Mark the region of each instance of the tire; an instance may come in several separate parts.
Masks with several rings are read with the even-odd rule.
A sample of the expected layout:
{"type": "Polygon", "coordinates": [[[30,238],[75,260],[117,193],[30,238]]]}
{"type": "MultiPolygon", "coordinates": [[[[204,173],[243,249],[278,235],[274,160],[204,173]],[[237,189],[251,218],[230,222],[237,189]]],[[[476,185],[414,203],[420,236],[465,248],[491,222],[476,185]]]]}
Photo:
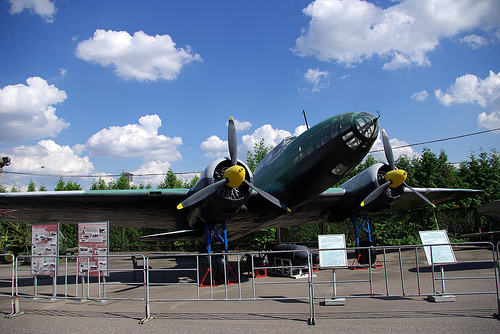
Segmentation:
{"type": "MultiPolygon", "coordinates": [[[[224,265],[225,261],[227,264],[226,257],[227,256],[216,256],[212,257],[212,264],[213,276],[217,284],[222,284],[225,282],[224,265]]],[[[229,278],[228,274],[230,273],[226,272],[226,277],[229,278]]]]}
{"type": "MultiPolygon", "coordinates": [[[[365,265],[369,264],[372,265],[375,263],[376,259],[376,252],[374,248],[369,248],[371,249],[357,249],[355,250],[355,254],[359,264],[365,265]]],[[[373,247],[373,243],[368,240],[360,240],[359,242],[359,246],[357,247],[373,247]]]]}
{"type": "MultiPolygon", "coordinates": [[[[17,251],[12,247],[7,247],[3,249],[1,253],[4,254],[9,254],[14,256],[15,257],[19,256],[18,255],[17,251]]],[[[1,262],[5,264],[9,264],[13,262],[11,257],[9,256],[2,256],[0,259],[1,262]]]]}

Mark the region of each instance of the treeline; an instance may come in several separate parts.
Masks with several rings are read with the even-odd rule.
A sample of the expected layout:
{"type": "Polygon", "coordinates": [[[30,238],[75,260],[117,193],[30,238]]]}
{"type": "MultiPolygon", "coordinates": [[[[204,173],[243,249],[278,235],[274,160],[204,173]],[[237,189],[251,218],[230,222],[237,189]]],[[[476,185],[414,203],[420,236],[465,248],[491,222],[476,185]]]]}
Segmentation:
{"type": "MultiPolygon", "coordinates": [[[[500,154],[495,150],[488,152],[481,150],[478,154],[471,152],[467,160],[457,165],[451,163],[443,150],[438,155],[425,148],[421,155],[413,158],[403,156],[396,160],[397,168],[406,170],[408,174],[407,183],[413,187],[424,187],[477,189],[485,191],[481,195],[471,198],[438,206],[434,211],[426,206],[422,209],[377,215],[373,216],[371,230],[376,245],[420,244],[418,231],[438,228],[447,230],[452,241],[466,241],[458,237],[463,234],[477,232],[480,226],[484,231],[490,229],[491,220],[487,217],[477,217],[475,211],[478,206],[500,198],[500,154]]],[[[317,241],[317,234],[346,234],[348,246],[354,246],[355,242],[351,219],[339,223],[327,222],[323,224],[314,224],[285,228],[281,228],[279,232],[275,229],[254,233],[233,242],[232,246],[247,248],[262,249],[277,241],[279,235],[281,242],[305,243],[313,246],[317,241]]],[[[131,247],[125,250],[140,249],[148,244],[137,240],[138,236],[157,233],[156,229],[123,228],[112,227],[110,233],[110,246],[112,250],[122,250],[123,245],[131,247]]],[[[141,189],[151,189],[151,183],[136,185],[131,183],[126,173],[116,180],[106,183],[103,178],[95,179],[91,186],[91,190],[141,189]]],[[[192,187],[198,178],[186,183],[169,170],[165,178],[156,188],[171,188],[192,187]]],[[[198,242],[182,241],[163,242],[158,245],[161,250],[197,250],[202,244],[198,242]]],[[[247,163],[253,170],[271,148],[265,146],[263,141],[255,145],[255,154],[247,152],[247,163]]],[[[77,246],[77,234],[75,226],[61,224],[61,230],[68,240],[68,247],[77,246]]],[[[370,155],[347,176],[340,184],[372,165],[378,162],[370,155]]],[[[70,181],[66,182],[61,178],[54,190],[81,190],[81,185],[70,181]]],[[[30,183],[27,191],[35,191],[35,185],[30,183]]],[[[5,226],[2,222],[0,234],[5,232],[5,226]]],[[[40,191],[47,190],[40,186],[40,191]]],[[[27,228],[18,230],[30,230],[27,228]]]]}

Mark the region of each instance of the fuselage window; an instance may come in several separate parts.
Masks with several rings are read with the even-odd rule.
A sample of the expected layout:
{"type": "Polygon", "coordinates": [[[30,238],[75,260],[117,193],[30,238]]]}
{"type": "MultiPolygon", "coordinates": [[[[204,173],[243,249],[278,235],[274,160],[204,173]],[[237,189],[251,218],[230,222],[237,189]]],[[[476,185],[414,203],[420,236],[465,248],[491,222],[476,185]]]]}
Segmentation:
{"type": "Polygon", "coordinates": [[[339,132],[338,125],[331,127],[331,138],[334,139],[337,135],[338,137],[339,132]]]}
{"type": "Polygon", "coordinates": [[[341,163],[340,163],[333,169],[332,170],[332,174],[336,175],[337,176],[342,176],[347,172],[350,170],[349,166],[347,166],[341,163]]]}
{"type": "Polygon", "coordinates": [[[353,131],[349,132],[346,134],[342,136],[342,139],[346,142],[353,136],[353,132],[351,132],[353,131]]]}
{"type": "Polygon", "coordinates": [[[351,127],[350,118],[343,120],[340,125],[340,132],[342,133],[350,129],[351,127]]]}
{"type": "Polygon", "coordinates": [[[348,141],[347,144],[352,150],[356,150],[359,146],[361,144],[361,140],[355,137],[348,141]]]}

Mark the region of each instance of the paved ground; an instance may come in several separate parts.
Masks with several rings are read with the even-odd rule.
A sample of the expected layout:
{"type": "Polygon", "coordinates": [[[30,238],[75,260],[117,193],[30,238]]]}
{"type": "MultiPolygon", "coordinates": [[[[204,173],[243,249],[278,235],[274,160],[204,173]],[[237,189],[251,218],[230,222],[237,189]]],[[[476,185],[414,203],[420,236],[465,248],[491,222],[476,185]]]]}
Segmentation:
{"type": "MultiPolygon", "coordinates": [[[[162,333],[166,332],[189,333],[200,331],[211,333],[229,332],[248,333],[377,333],[381,332],[410,333],[444,333],[457,332],[500,333],[500,321],[492,317],[497,310],[496,294],[461,295],[457,293],[469,291],[480,292],[496,290],[495,279],[488,278],[446,281],[446,291],[456,295],[456,301],[448,303],[434,303],[427,301],[426,294],[432,293],[432,275],[425,262],[425,257],[419,255],[421,295],[408,297],[402,296],[403,282],[406,295],[418,294],[418,281],[415,258],[412,252],[403,252],[402,257],[402,281],[397,252],[388,254],[385,268],[372,269],[374,298],[353,298],[370,294],[370,283],[353,281],[365,281],[370,277],[367,270],[336,269],[337,281],[344,281],[338,284],[337,293],[348,297],[345,306],[325,306],[322,298],[315,300],[316,326],[309,326],[307,321],[310,316],[310,304],[305,300],[288,299],[282,300],[276,298],[307,296],[308,287],[307,280],[273,276],[256,279],[256,295],[266,300],[194,301],[156,301],[151,303],[150,310],[155,319],[143,324],[138,323],[145,315],[144,301],[114,300],[105,304],[95,301],[76,304],[72,298],[50,303],[45,299],[20,298],[20,307],[26,314],[11,318],[0,318],[0,333],[82,333],[114,333],[133,332],[162,333]],[[389,297],[386,289],[385,280],[386,272],[388,277],[389,297]]],[[[129,256],[113,259],[112,268],[118,268],[118,272],[113,272],[107,282],[121,282],[126,284],[107,286],[107,298],[143,298],[146,289],[139,283],[134,286],[129,256]]],[[[495,273],[490,263],[480,262],[491,258],[486,251],[465,248],[456,254],[459,260],[480,260],[470,265],[452,265],[445,267],[445,277],[491,277],[495,273]]],[[[189,298],[225,298],[226,286],[218,286],[212,290],[207,287],[197,289],[197,285],[162,285],[150,287],[150,298],[159,300],[189,298]]],[[[334,290],[331,283],[318,283],[330,281],[332,277],[332,270],[322,270],[315,273],[315,297],[331,296],[334,290]]],[[[236,284],[227,287],[227,298],[250,298],[253,294],[251,277],[244,275],[240,286],[236,284]]],[[[150,264],[155,270],[166,268],[185,269],[191,267],[186,259],[175,260],[157,259],[150,264]]],[[[0,286],[0,316],[12,312],[7,284],[3,282],[0,286]]],[[[20,278],[20,294],[33,295],[33,279],[26,271],[20,278]]],[[[68,289],[64,290],[64,278],[59,276],[57,294],[74,296],[77,291],[69,276],[68,289]]],[[[51,296],[51,278],[38,280],[37,294],[51,296]]],[[[193,283],[196,277],[189,271],[176,271],[176,283],[193,283]]],[[[171,282],[162,278],[172,274],[159,271],[151,273],[151,282],[171,282]]],[[[4,279],[9,272],[9,268],[1,267],[0,279],[4,279]]],[[[89,290],[92,296],[99,294],[94,288],[95,282],[89,290]]]]}

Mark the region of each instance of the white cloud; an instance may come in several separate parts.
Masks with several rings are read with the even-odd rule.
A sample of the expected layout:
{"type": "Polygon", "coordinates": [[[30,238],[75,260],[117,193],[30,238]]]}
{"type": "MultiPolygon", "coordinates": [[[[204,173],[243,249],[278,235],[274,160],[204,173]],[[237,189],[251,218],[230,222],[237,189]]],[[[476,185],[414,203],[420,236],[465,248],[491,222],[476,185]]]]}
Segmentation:
{"type": "MultiPolygon", "coordinates": [[[[406,147],[398,148],[396,147],[405,146],[409,144],[404,141],[394,138],[389,140],[390,143],[393,150],[394,159],[396,160],[400,157],[405,155],[411,158],[418,154],[410,147],[406,147]]],[[[370,154],[377,160],[383,161],[383,162],[387,163],[384,150],[383,144],[380,135],[376,140],[369,154],[370,154]],[[374,151],[380,151],[378,152],[372,152],[374,151]]]]}
{"type": "Polygon", "coordinates": [[[53,2],[49,0],[9,0],[11,5],[10,12],[12,15],[21,13],[26,9],[33,13],[40,15],[45,21],[49,23],[53,22],[56,11],[57,11],[53,2]]]}
{"type": "Polygon", "coordinates": [[[154,175],[137,178],[135,178],[135,182],[139,184],[143,181],[145,185],[149,182],[152,184],[159,184],[165,179],[165,175],[171,167],[171,164],[167,161],[149,160],[144,162],[144,163],[138,170],[131,172],[135,175],[160,174],[158,175],[154,175]]]}
{"type": "MultiPolygon", "coordinates": [[[[488,115],[484,112],[480,113],[477,120],[478,126],[483,127],[490,129],[500,128],[500,111],[495,111],[488,115]]],[[[495,134],[499,134],[500,132],[496,131],[495,134]]]]}
{"type": "Polygon", "coordinates": [[[464,37],[460,39],[460,43],[461,42],[466,44],[473,49],[477,49],[484,45],[488,44],[488,42],[484,37],[473,34],[464,37]]]}
{"type": "Polygon", "coordinates": [[[242,151],[246,153],[248,151],[254,153],[254,146],[259,143],[261,139],[264,139],[265,146],[270,146],[274,147],[278,144],[285,138],[291,136],[290,132],[283,130],[277,129],[273,129],[270,124],[265,124],[259,128],[254,131],[251,135],[246,135],[242,136],[242,146],[241,144],[242,151]]]}
{"type": "Polygon", "coordinates": [[[413,93],[411,97],[412,99],[418,101],[423,102],[427,100],[429,93],[425,90],[422,91],[413,93]]]}
{"type": "Polygon", "coordinates": [[[86,148],[92,155],[102,157],[125,158],[134,158],[143,157],[149,160],[166,161],[173,161],[180,160],[182,157],[177,147],[182,144],[182,139],[179,137],[170,138],[163,135],[158,135],[158,129],[161,125],[161,118],[157,115],[147,115],[139,118],[139,124],[129,124],[122,127],[114,126],[100,131],[89,138],[86,144],[86,148]]]}
{"type": "Polygon", "coordinates": [[[2,129],[0,132],[0,142],[13,142],[31,139],[39,139],[50,136],[53,137],[64,129],[69,127],[69,123],[57,117],[54,105],[61,103],[68,98],[65,91],[59,89],[53,85],[49,85],[45,80],[39,77],[31,77],[26,80],[27,85],[21,84],[4,86],[0,91],[0,114],[2,121],[2,129]]]}
{"type": "MultiPolygon", "coordinates": [[[[285,138],[291,136],[289,131],[277,129],[273,129],[270,124],[266,124],[257,129],[251,134],[247,134],[242,136],[238,150],[238,158],[241,160],[246,161],[246,157],[247,151],[254,153],[254,146],[264,139],[265,145],[274,147],[280,143],[285,138]]],[[[204,154],[205,157],[213,159],[229,156],[228,147],[228,142],[221,139],[217,136],[213,135],[201,143],[200,147],[204,154]]],[[[294,134],[295,136],[299,135],[306,130],[305,124],[296,128],[294,134]]]]}
{"type": "Polygon", "coordinates": [[[306,125],[301,125],[297,127],[294,132],[293,136],[298,136],[307,130],[307,129],[306,125]]]}
{"type": "Polygon", "coordinates": [[[318,69],[309,69],[304,75],[304,77],[305,81],[311,85],[311,91],[313,92],[317,92],[324,88],[328,85],[328,78],[330,74],[328,71],[321,71],[318,69]]]}
{"type": "Polygon", "coordinates": [[[481,79],[471,74],[467,74],[460,77],[447,89],[447,93],[444,93],[439,89],[435,91],[435,96],[442,105],[449,106],[455,103],[476,103],[485,108],[489,104],[490,104],[497,108],[500,108],[500,73],[495,74],[492,70],[486,79],[481,79]]]}
{"type": "Polygon", "coordinates": [[[235,127],[237,132],[241,132],[246,130],[250,128],[252,125],[250,122],[246,121],[240,121],[236,119],[234,119],[234,121],[235,127]]]}
{"type": "Polygon", "coordinates": [[[76,56],[81,59],[90,62],[94,62],[106,67],[112,65],[115,69],[115,74],[124,80],[128,80],[135,79],[139,81],[144,81],[146,80],[155,81],[159,79],[170,80],[174,80],[180,72],[182,67],[193,61],[202,61],[200,54],[192,54],[189,45],[185,49],[177,48],[170,35],[162,35],[150,36],[141,31],[135,32],[132,37],[127,31],[107,31],[99,29],[95,31],[93,37],[85,41],[79,43],[76,50],[76,56]]]}
{"type": "Polygon", "coordinates": [[[426,53],[435,49],[443,38],[450,38],[474,29],[498,29],[500,18],[500,8],[496,0],[464,0],[460,1],[418,0],[404,0],[386,8],[377,7],[375,4],[359,0],[316,0],[303,10],[304,14],[312,18],[308,27],[302,30],[302,36],[297,39],[293,52],[300,56],[314,56],[323,61],[335,61],[349,67],[375,56],[385,60],[384,69],[393,70],[414,65],[419,66],[431,65],[426,53]]]}
{"type": "Polygon", "coordinates": [[[481,127],[491,129],[500,127],[500,73],[496,74],[491,70],[488,77],[484,79],[479,78],[471,74],[467,74],[460,77],[447,89],[447,93],[444,93],[439,89],[435,91],[435,96],[442,105],[449,106],[456,103],[478,103],[482,108],[490,107],[495,110],[489,115],[483,112],[478,115],[477,124],[481,127]]]}
{"type": "Polygon", "coordinates": [[[200,148],[204,152],[204,156],[208,158],[214,159],[226,156],[229,156],[228,147],[228,141],[223,141],[217,135],[212,135],[206,140],[201,143],[200,148]]]}
{"type": "Polygon", "coordinates": [[[13,172],[19,171],[24,172],[40,172],[40,167],[44,165],[43,173],[54,174],[59,175],[63,174],[76,175],[87,175],[93,173],[94,167],[87,156],[81,158],[78,153],[68,146],[61,146],[50,140],[40,140],[36,146],[27,146],[23,145],[8,149],[1,154],[11,157],[12,162],[8,169],[13,172]]]}

